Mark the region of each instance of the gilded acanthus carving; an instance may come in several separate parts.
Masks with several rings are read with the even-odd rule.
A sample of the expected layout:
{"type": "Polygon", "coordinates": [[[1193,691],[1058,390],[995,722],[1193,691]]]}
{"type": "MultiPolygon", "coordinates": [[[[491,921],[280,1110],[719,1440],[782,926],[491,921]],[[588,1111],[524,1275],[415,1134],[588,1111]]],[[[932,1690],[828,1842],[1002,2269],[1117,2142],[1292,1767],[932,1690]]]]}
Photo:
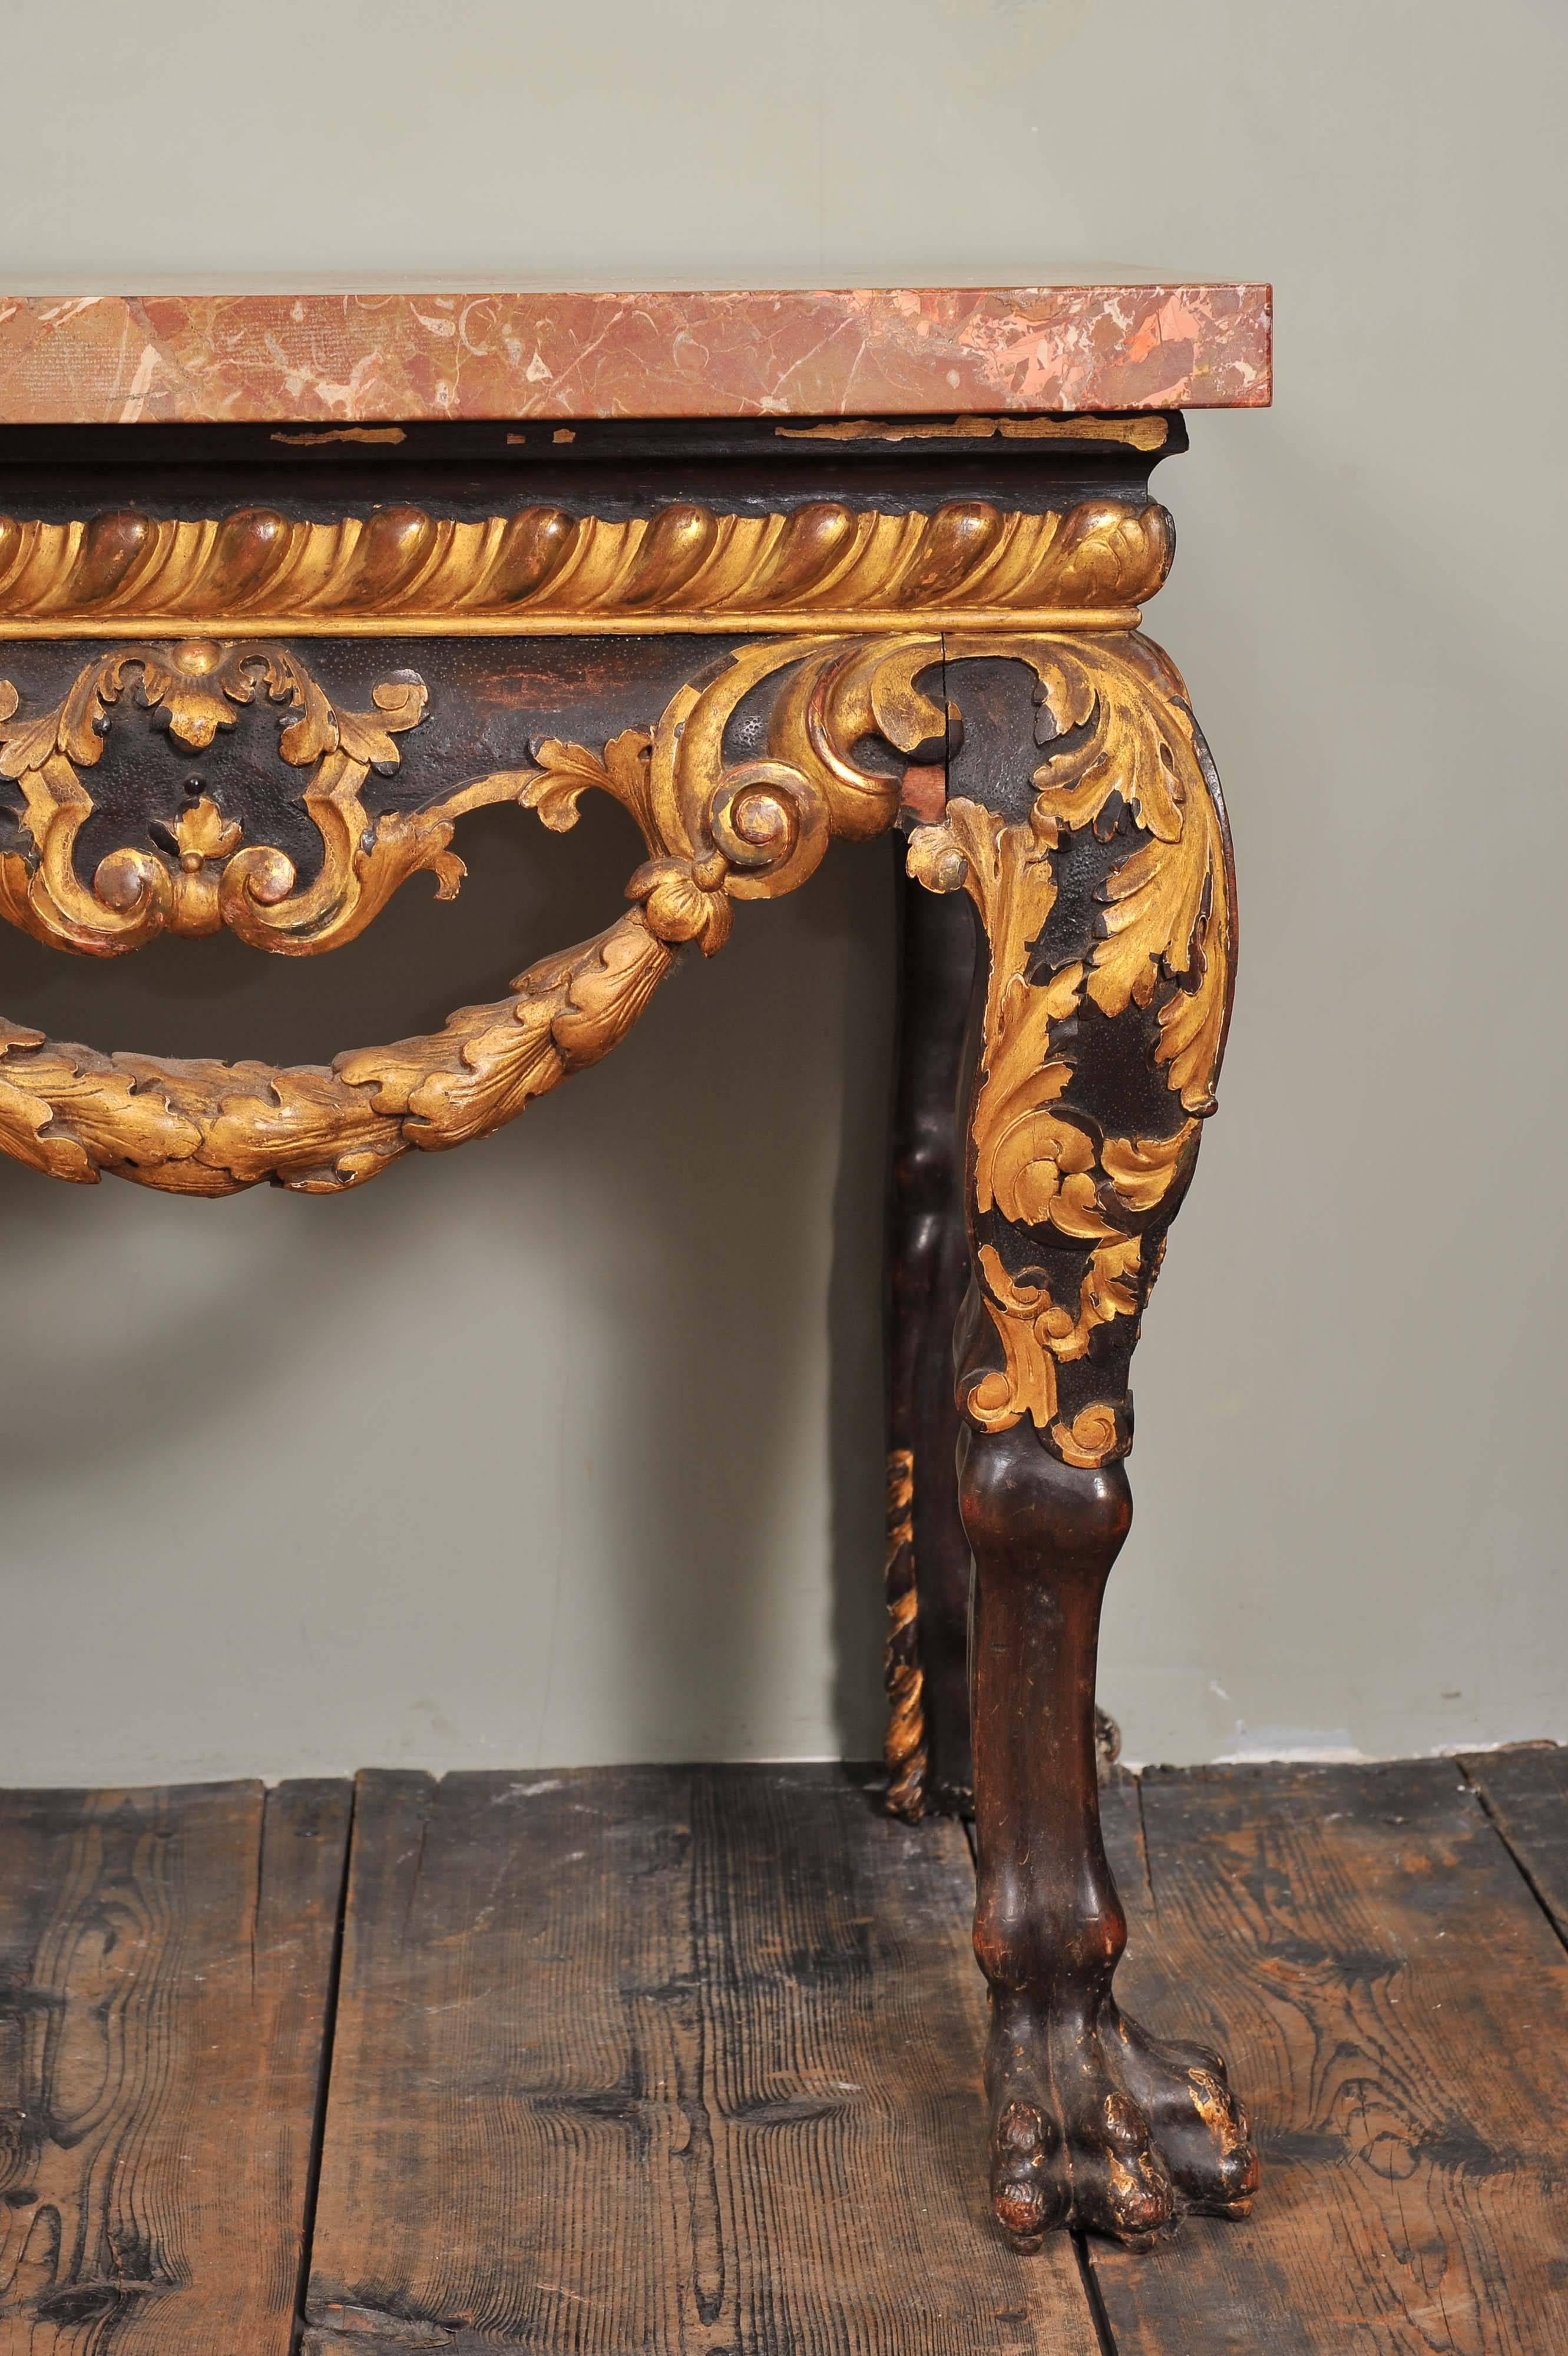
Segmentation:
{"type": "Polygon", "coordinates": [[[295,654],[270,643],[126,645],[94,659],[51,712],[0,720],[0,771],[16,779],[36,855],[0,858],[4,912],[42,938],[109,954],[164,930],[207,932],[224,923],[259,945],[301,952],[357,932],[407,873],[426,866],[448,895],[463,872],[447,849],[456,816],[482,803],[514,799],[557,830],[574,824],[584,790],[608,792],[638,822],[648,854],[626,888],[631,909],[594,940],[532,967],[497,1003],[459,1011],[438,1033],[339,1055],[330,1067],[178,1063],[61,1046],[11,1025],[0,1040],[0,1145],[54,1174],[89,1180],[105,1169],[171,1190],[222,1194],[267,1177],[309,1192],[359,1183],[412,1146],[436,1151],[487,1133],[625,1035],[680,948],[721,948],[737,899],[775,896],[807,878],[834,835],[866,837],[892,822],[902,756],[929,761],[948,723],[920,681],[941,662],[1003,654],[1030,667],[1049,728],[1028,818],[1011,823],[963,798],[911,840],[910,868],[936,889],[968,888],[979,906],[993,952],[972,1146],[978,1269],[1004,1363],[976,1371],[965,1395],[971,1419],[994,1431],[1029,1416],[1069,1462],[1097,1463],[1126,1444],[1118,1398],[1058,1400],[1058,1368],[1089,1355],[1097,1328],[1138,1315],[1153,1275],[1153,1249],[1189,1169],[1223,1043],[1231,951],[1225,842],[1176,677],[1146,644],[1124,635],[905,635],[757,640],[677,693],[651,731],[628,730],[598,749],[546,740],[529,766],[472,780],[431,809],[372,820],[360,796],[372,768],[391,768],[426,701],[413,673],[384,680],[365,713],[337,710],[295,654]],[[111,851],[85,884],[71,862],[107,712],[125,693],[161,710],[183,744],[204,746],[254,698],[278,708],[282,758],[309,774],[303,798],[324,843],[319,872],[303,887],[280,851],[244,841],[237,825],[206,793],[172,813],[156,850],[111,851]],[[1143,1016],[1175,1118],[1124,1135],[1084,1117],[1064,1035],[1085,1003],[1107,1017],[1143,1016]],[[1051,971],[1037,955],[1058,893],[1051,854],[1068,835],[1129,842],[1107,867],[1093,945],[1051,971]],[[1019,1254],[1030,1233],[1082,1255],[1075,1290],[1019,1254]],[[756,758],[726,751],[726,731],[758,693],[768,718],[756,758]]]}
{"type": "Polygon", "coordinates": [[[0,852],[0,914],[45,943],[106,957],[137,948],[161,932],[199,937],[226,926],[255,948],[300,956],[336,947],[359,934],[404,880],[423,869],[435,873],[438,897],[452,898],[466,870],[448,847],[456,818],[486,802],[516,798],[523,776],[504,773],[473,783],[425,809],[371,817],[360,796],[373,769],[386,773],[401,759],[396,738],[422,722],[428,696],[416,674],[400,671],[372,689],[372,712],[337,708],[295,654],[265,641],[229,646],[200,638],[166,647],[121,646],[88,664],[56,707],[19,719],[16,689],[0,680],[0,777],[16,782],[30,850],[0,852]],[[185,804],[171,782],[169,813],[150,830],[155,849],[118,848],[99,860],[89,885],[76,872],[76,841],[94,803],[81,773],[101,760],[112,707],[125,697],[166,715],[169,734],[191,748],[204,748],[259,696],[285,719],[276,747],[283,762],[308,774],[302,802],[321,840],[321,862],[308,884],[299,884],[293,862],[273,845],[244,843],[242,825],[226,817],[208,795],[185,804]]]}
{"type": "Polygon", "coordinates": [[[64,523],[0,517],[0,636],[174,635],[196,626],[221,638],[266,634],[561,632],[685,629],[866,629],[994,622],[1009,626],[1127,625],[1166,577],[1174,539],[1164,508],[1101,498],[1063,511],[1012,512],[985,500],[953,501],[930,513],[884,513],[822,499],[783,514],[725,514],[693,503],[668,503],[650,517],[605,518],[542,506],[476,521],[437,518],[408,506],[319,522],[257,508],[209,519],[167,519],[129,511],[64,523]]]}
{"type": "MultiPolygon", "coordinates": [[[[898,804],[899,755],[940,739],[947,719],[917,683],[941,658],[939,639],[911,635],[875,640],[797,638],[743,647],[703,684],[682,689],[651,732],[626,731],[596,754],[577,744],[545,742],[532,769],[499,774],[464,789],[469,798],[517,798],[557,830],[574,824],[581,794],[592,787],[618,799],[640,826],[649,856],[626,887],[633,906],[596,938],[531,967],[500,1001],[456,1012],[438,1033],[339,1055],[330,1067],[168,1060],[58,1044],[15,1024],[0,1023],[0,1149],[57,1177],[94,1182],[103,1171],[168,1191],[222,1195],[268,1178],[303,1192],[330,1192],[364,1182],[410,1147],[439,1151],[491,1132],[571,1072],[600,1059],[632,1025],[679,949],[690,942],[712,955],[728,936],[733,899],[773,896],[805,880],[834,834],[861,838],[886,829],[898,804]],[[772,686],[764,755],[737,763],[725,757],[725,731],[748,695],[772,686]]],[[[178,698],[183,724],[206,725],[230,657],[201,673],[171,672],[159,692],[178,698]]],[[[192,812],[183,858],[240,860],[210,816],[192,812]]],[[[333,752],[357,760],[370,751],[374,717],[336,715],[333,752]]],[[[306,681],[277,673],[279,700],[299,689],[299,726],[325,737],[329,715],[311,705],[306,681]]],[[[414,681],[379,724],[413,724],[414,681]]],[[[35,767],[51,758],[41,734],[16,755],[35,767]]],[[[234,679],[258,656],[237,650],[234,679]]]]}
{"type": "Polygon", "coordinates": [[[1148,642],[1119,638],[948,641],[949,660],[1004,651],[1029,664],[1051,726],[1027,818],[1013,823],[972,801],[955,798],[941,822],[912,835],[909,872],[937,892],[967,888],[980,911],[991,950],[980,1071],[971,1122],[972,1204],[980,1287],[1004,1362],[968,1376],[963,1408],[982,1430],[1004,1431],[1028,1415],[1069,1463],[1092,1467],[1124,1451],[1129,1440],[1119,1398],[1092,1400],[1058,1414],[1058,1366],[1088,1355],[1096,1328],[1139,1314],[1155,1273],[1157,1243],[1191,1168],[1202,1118],[1211,1110],[1230,1001],[1232,937],[1227,844],[1178,677],[1148,642]],[[1075,1072],[1067,1033],[1085,1001],[1113,1020],[1136,1010],[1153,1016],[1152,1055],[1183,1117],[1155,1135],[1114,1136],[1073,1099],[1075,1072]],[[1058,897],[1053,854],[1068,835],[1086,829],[1109,841],[1129,821],[1134,846],[1108,870],[1096,937],[1087,957],[1049,968],[1047,926],[1058,897]],[[1081,1272],[1073,1298],[1006,1244],[1008,1231],[1079,1250],[1081,1272]]]}

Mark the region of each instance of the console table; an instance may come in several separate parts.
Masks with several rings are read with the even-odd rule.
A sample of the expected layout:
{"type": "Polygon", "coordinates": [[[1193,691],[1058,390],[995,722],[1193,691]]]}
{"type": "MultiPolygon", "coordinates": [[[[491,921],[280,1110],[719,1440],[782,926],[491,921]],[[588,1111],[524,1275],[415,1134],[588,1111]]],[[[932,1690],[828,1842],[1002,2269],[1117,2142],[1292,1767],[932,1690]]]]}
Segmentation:
{"type": "Polygon", "coordinates": [[[562,831],[590,790],[618,801],[641,839],[619,915],[430,1033],[288,1068],[101,1052],[0,1021],[0,1148],[48,1176],[219,1196],[263,1181],[321,1196],[370,1182],[403,1156],[480,1140],[623,1037],[678,958],[718,954],[745,907],[805,884],[836,837],[905,836],[908,871],[893,1195],[889,1804],[907,1816],[973,1798],[980,1869],[975,1948],[990,1986],[993,2207],[1018,2246],[1067,2225],[1149,2243],[1189,2210],[1245,2214],[1258,2178],[1244,2119],[1218,2056],[1152,2040],[1113,2001],[1124,1924],[1099,1835],[1092,1687],[1101,1594],[1129,1524],[1130,1355],[1214,1097],[1233,986],[1235,887],[1219,787],[1176,669],[1137,626],[1172,560],[1172,523],[1148,489],[1153,466],[1187,445],[1181,412],[1268,402],[1268,289],[1194,285],[812,294],[397,295],[0,302],[0,912],[41,942],[93,957],[226,927],[272,954],[311,956],[355,937],[413,875],[457,895],[459,819],[505,802],[562,831]]]}

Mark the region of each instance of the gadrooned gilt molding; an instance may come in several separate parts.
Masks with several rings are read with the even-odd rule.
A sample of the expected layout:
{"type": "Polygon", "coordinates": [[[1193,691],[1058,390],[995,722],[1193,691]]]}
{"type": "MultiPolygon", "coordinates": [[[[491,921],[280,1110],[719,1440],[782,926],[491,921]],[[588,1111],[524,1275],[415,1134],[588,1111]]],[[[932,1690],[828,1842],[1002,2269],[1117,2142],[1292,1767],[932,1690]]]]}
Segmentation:
{"type": "MultiPolygon", "coordinates": [[[[865,766],[866,748],[913,755],[942,734],[947,716],[918,684],[940,661],[940,639],[908,633],[877,638],[784,639],[741,648],[703,685],[682,688],[651,731],[627,730],[596,753],[576,744],[545,741],[532,770],[507,774],[506,791],[556,831],[574,825],[584,791],[606,790],[637,820],[649,854],[626,887],[631,908],[595,938],[530,967],[501,1001],[456,1012],[439,1033],[338,1055],[330,1067],[173,1060],[59,1044],[30,1030],[0,1021],[0,1150],[58,1178],[93,1182],[105,1171],[169,1192],[221,1195],[267,1179],[302,1192],[333,1192],[365,1182],[409,1149],[444,1150],[492,1132],[567,1075],[604,1056],[635,1022],[680,949],[692,943],[710,956],[728,938],[735,899],[775,897],[806,880],[834,835],[864,840],[891,825],[901,790],[898,766],[865,766]],[[743,701],[767,681],[774,687],[764,755],[739,763],[725,758],[725,730],[743,701]]],[[[198,674],[198,694],[211,694],[212,669],[198,674]]],[[[190,693],[185,673],[161,691],[190,693]]],[[[328,755],[343,750],[343,714],[328,755]]],[[[279,674],[284,696],[298,684],[279,674]]]]}
{"type": "Polygon", "coordinates": [[[1097,498],[1065,511],[1014,512],[983,500],[953,501],[929,514],[874,512],[823,499],[782,514],[722,514],[697,504],[668,504],[648,518],[608,519],[542,506],[474,521],[440,519],[406,506],[321,522],[254,508],[217,519],[169,519],[127,511],[64,523],[0,517],[0,637],[183,634],[196,628],[219,638],[277,635],[552,635],[636,631],[885,630],[890,627],[1130,627],[1166,576],[1174,543],[1170,519],[1161,506],[1097,498]]]}

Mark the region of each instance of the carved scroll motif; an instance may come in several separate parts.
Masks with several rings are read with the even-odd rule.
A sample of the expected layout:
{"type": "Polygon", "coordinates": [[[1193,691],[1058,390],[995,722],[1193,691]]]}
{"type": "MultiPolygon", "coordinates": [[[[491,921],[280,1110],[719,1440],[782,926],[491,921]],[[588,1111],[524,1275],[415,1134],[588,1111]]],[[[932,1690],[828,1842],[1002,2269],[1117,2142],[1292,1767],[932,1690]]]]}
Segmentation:
{"type": "Polygon", "coordinates": [[[0,680],[0,778],[16,781],[31,850],[0,852],[0,915],[48,945],[102,957],[130,951],[164,931],[195,937],[228,926],[255,948],[298,956],[332,948],[360,933],[404,880],[422,869],[435,873],[438,898],[451,899],[466,870],[448,847],[457,817],[488,802],[517,798],[525,774],[503,773],[472,783],[431,808],[371,818],[360,797],[373,770],[388,773],[400,760],[396,737],[421,723],[428,695],[416,673],[400,670],[373,689],[371,712],[336,708],[306,667],[285,648],[263,641],[230,646],[199,638],[170,647],[121,646],[87,665],[59,705],[37,716],[17,719],[18,694],[0,680]],[[150,831],[155,849],[118,848],[99,861],[89,887],[75,869],[77,839],[95,805],[81,773],[100,762],[113,709],[124,697],[166,715],[169,734],[192,748],[204,748],[259,696],[279,709],[281,761],[309,773],[302,802],[321,840],[322,861],[311,883],[299,886],[292,861],[270,844],[242,845],[242,825],[227,819],[209,796],[170,809],[150,831]]]}
{"type": "MultiPolygon", "coordinates": [[[[471,798],[515,798],[559,831],[575,824],[581,793],[592,787],[617,798],[639,823],[650,855],[626,887],[632,908],[596,938],[531,967],[500,1001],[456,1012],[438,1033],[339,1055],[330,1067],[177,1061],[62,1045],[0,1022],[0,1149],[57,1177],[92,1182],[104,1171],[167,1191],[221,1195],[266,1179],[303,1192],[332,1192],[366,1181],[410,1147],[439,1151],[492,1132],[572,1071],[599,1060],[632,1025],[682,945],[713,954],[729,935],[735,898],[774,897],[811,873],[832,835],[866,838],[890,824],[899,795],[899,759],[942,738],[947,717],[917,683],[940,659],[940,640],[913,635],[873,640],[773,640],[737,651],[705,685],[682,688],[651,733],[629,730],[596,753],[576,744],[546,741],[534,766],[465,788],[471,798]],[[764,756],[736,763],[725,756],[725,731],[745,699],[775,681],[764,756]]],[[[227,657],[198,678],[198,708],[207,714],[227,657]]],[[[336,752],[359,759],[366,749],[338,713],[336,752]]],[[[301,683],[301,726],[327,731],[301,683]]],[[[40,737],[16,756],[36,766],[50,758],[40,737]]],[[[160,692],[193,693],[183,671],[160,692]]],[[[205,832],[193,837],[189,856],[204,858],[205,832]]],[[[258,657],[238,650],[236,678],[258,657]]]]}
{"type": "Polygon", "coordinates": [[[177,635],[196,626],[223,638],[259,634],[512,633],[641,629],[875,629],[997,621],[1008,626],[1133,622],[1137,604],[1163,584],[1174,549],[1170,519],[1162,506],[1097,498],[1067,511],[1012,512],[983,500],[952,501],[929,514],[884,513],[819,500],[785,514],[736,515],[676,502],[646,518],[609,519],[542,506],[469,522],[397,507],[317,522],[256,508],[217,519],[164,519],[129,511],[65,524],[0,517],[0,635],[177,635]]]}
{"type": "Polygon", "coordinates": [[[1147,641],[1119,637],[1076,641],[950,640],[949,656],[1011,654],[1032,668],[1055,734],[1036,771],[1028,819],[1013,823],[967,799],[950,800],[942,824],[916,830],[908,854],[909,872],[933,891],[968,890],[980,910],[991,949],[980,1074],[972,1118],[972,1204],[983,1298],[1002,1349],[1003,1365],[968,1375],[962,1405],[981,1430],[1006,1430],[1027,1414],[1069,1463],[1094,1467],[1131,1444],[1122,1399],[1107,1397],[1059,1416],[1058,1366],[1087,1356],[1097,1327],[1140,1313],[1155,1272],[1164,1232],[1191,1171],[1202,1119],[1210,1112],[1229,1011],[1233,946],[1228,848],[1218,806],[1204,774],[1180,678],[1147,641]],[[1155,1136],[1111,1136],[1073,1104],[1074,1064],[1063,1035],[1085,1001],[1112,1019],[1136,1009],[1155,1015],[1153,1055],[1183,1117],[1155,1136]],[[1070,831],[1115,829],[1130,820],[1135,844],[1103,884],[1098,936],[1088,958],[1049,969],[1047,926],[1058,895],[1052,854],[1070,831]],[[1083,1270],[1075,1297],[1062,1299],[1021,1247],[1032,1230],[1043,1242],[1079,1248],[1083,1270]]]}

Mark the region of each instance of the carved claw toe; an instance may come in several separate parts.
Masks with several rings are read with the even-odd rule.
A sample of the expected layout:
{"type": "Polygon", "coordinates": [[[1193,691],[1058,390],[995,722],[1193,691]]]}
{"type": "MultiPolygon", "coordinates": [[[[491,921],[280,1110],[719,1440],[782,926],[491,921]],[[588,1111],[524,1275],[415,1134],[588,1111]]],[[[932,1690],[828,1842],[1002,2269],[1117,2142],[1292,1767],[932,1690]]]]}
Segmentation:
{"type": "Polygon", "coordinates": [[[1174,2229],[1181,2212],[1172,2179],[1141,2110],[1124,2093],[1106,2094],[1091,2129],[1074,2139],[1073,2171],[1075,2219],[1082,2228],[1106,2234],[1132,2247],[1149,2247],[1174,2229]]]}
{"type": "Polygon", "coordinates": [[[1113,2027],[1119,2073],[1144,2113],[1185,2206],[1195,2211],[1239,2220],[1249,2214],[1259,2183],[1259,2165],[1243,2105],[1230,2084],[1224,2060],[1203,2047],[1155,2040],[1125,2017],[1118,2014],[1113,2027]]]}
{"type": "Polygon", "coordinates": [[[1061,2162],[1061,2136],[1055,2123],[1035,2104],[1014,2099],[1004,2104],[996,2122],[992,2156],[991,2193],[993,2214],[1018,2248],[1036,2247],[1047,2232],[1065,2222],[1069,2193],[1061,2162]]]}
{"type": "Polygon", "coordinates": [[[1176,2123],[1167,2132],[1170,2161],[1194,2211],[1240,2219],[1250,2213],[1260,2179],[1260,2168],[1244,2107],[1228,2083],[1222,2062],[1211,2068],[1194,2067],[1186,2072],[1196,2121],[1176,2123]]]}

